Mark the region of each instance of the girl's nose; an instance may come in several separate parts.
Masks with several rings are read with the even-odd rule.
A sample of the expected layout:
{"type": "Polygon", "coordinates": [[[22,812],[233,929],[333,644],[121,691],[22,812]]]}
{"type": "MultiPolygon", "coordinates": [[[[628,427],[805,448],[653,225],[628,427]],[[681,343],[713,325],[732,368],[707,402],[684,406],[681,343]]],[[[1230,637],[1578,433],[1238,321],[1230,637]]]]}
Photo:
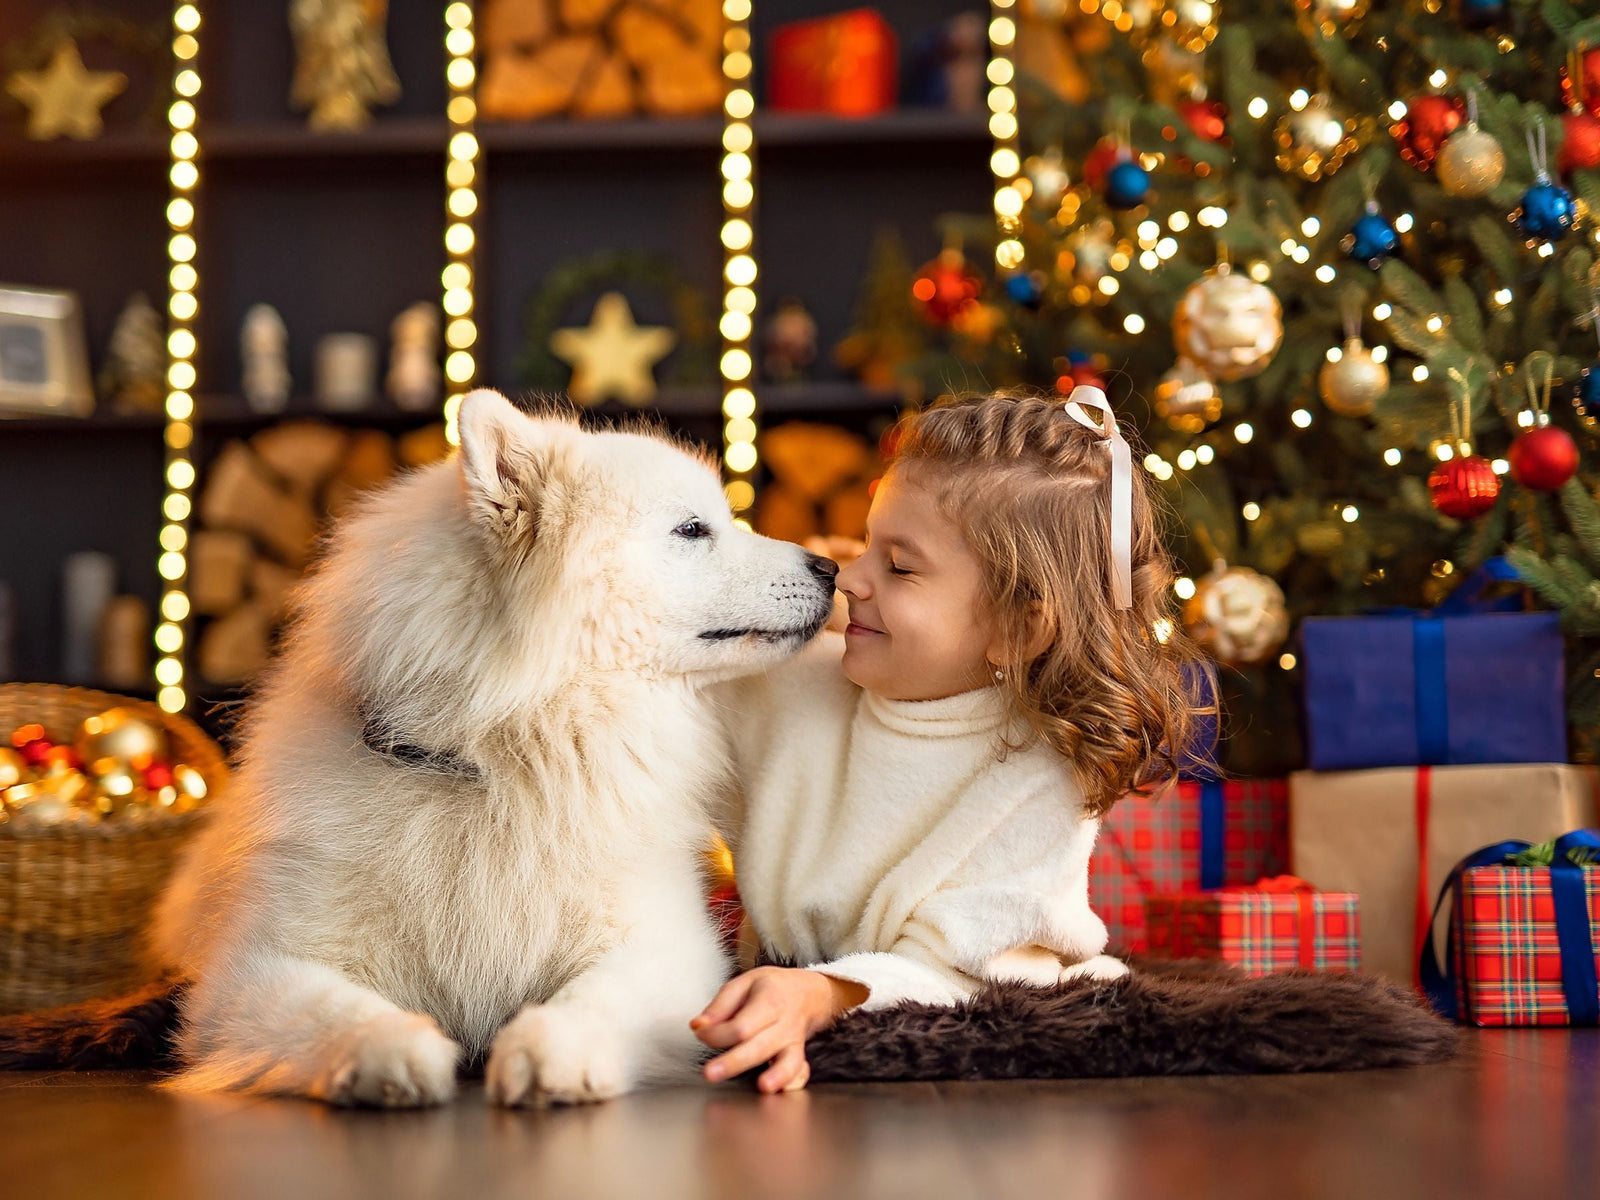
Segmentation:
{"type": "Polygon", "coordinates": [[[838,590],[855,599],[865,599],[869,590],[865,582],[865,575],[862,569],[863,559],[858,559],[839,570],[834,584],[838,590]]]}

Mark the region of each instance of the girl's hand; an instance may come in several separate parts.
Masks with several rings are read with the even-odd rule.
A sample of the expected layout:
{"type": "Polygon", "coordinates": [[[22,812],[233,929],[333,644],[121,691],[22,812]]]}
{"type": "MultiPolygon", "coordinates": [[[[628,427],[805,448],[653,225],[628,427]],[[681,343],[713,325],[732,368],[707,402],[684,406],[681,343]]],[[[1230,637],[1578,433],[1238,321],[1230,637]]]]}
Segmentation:
{"type": "Polygon", "coordinates": [[[763,1093],[801,1089],[810,1078],[804,1050],[806,1038],[828,1026],[839,1015],[865,1000],[869,991],[863,986],[835,979],[819,972],[792,968],[760,967],[737,976],[722,988],[703,1012],[691,1020],[690,1026],[702,1043],[724,1052],[704,1065],[705,1079],[714,1083],[738,1075],[765,1062],[771,1064],[757,1082],[763,1093]]]}

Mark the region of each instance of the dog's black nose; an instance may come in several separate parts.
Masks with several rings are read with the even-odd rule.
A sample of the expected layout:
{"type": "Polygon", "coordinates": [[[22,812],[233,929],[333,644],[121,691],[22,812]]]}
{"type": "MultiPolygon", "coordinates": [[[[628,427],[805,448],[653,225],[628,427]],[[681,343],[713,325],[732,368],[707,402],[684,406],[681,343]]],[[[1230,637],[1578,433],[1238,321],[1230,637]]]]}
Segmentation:
{"type": "Polygon", "coordinates": [[[838,574],[840,568],[836,562],[828,558],[808,553],[806,559],[808,569],[816,576],[825,582],[832,583],[838,574]]]}

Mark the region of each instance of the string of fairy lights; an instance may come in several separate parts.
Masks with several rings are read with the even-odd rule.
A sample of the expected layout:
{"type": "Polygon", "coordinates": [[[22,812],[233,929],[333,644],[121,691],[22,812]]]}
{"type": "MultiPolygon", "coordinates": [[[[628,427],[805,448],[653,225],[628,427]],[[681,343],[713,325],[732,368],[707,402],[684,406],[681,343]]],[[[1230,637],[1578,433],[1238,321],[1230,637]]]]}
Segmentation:
{"type": "Polygon", "coordinates": [[[197,340],[194,325],[198,313],[195,223],[195,197],[199,182],[196,96],[202,87],[198,64],[201,12],[198,4],[187,1],[174,6],[172,17],[173,97],[167,112],[170,131],[169,197],[166,209],[169,269],[164,493],[157,565],[162,584],[159,617],[152,640],[159,655],[154,665],[158,704],[164,711],[177,713],[186,707],[184,652],[190,605],[187,589],[189,528],[196,471],[193,456],[197,340]]]}
{"type": "Polygon", "coordinates": [[[455,0],[445,8],[446,81],[449,91],[446,113],[449,125],[445,170],[446,206],[444,245],[448,260],[441,276],[446,348],[444,373],[447,384],[444,411],[447,441],[459,445],[459,407],[478,376],[478,327],[475,310],[477,223],[482,183],[481,148],[476,132],[475,8],[468,0],[455,0]]]}
{"type": "Polygon", "coordinates": [[[754,287],[759,272],[753,251],[754,149],[751,37],[749,28],[752,0],[724,0],[722,11],[724,20],[722,71],[724,88],[721,172],[723,213],[721,240],[724,249],[722,314],[720,318],[724,480],[727,499],[737,521],[748,526],[748,515],[755,502],[754,475],[758,465],[756,396],[751,385],[754,364],[750,349],[757,299],[754,287]]]}
{"type": "Polygon", "coordinates": [[[994,143],[989,165],[995,180],[994,207],[999,235],[995,251],[997,268],[1008,272],[1021,270],[1026,252],[1020,237],[1025,197],[1019,185],[1022,169],[1018,148],[1019,126],[1014,54],[1017,32],[1016,22],[1010,14],[1016,0],[991,0],[991,18],[988,30],[990,54],[986,69],[988,83],[987,104],[990,113],[988,127],[994,143]]]}

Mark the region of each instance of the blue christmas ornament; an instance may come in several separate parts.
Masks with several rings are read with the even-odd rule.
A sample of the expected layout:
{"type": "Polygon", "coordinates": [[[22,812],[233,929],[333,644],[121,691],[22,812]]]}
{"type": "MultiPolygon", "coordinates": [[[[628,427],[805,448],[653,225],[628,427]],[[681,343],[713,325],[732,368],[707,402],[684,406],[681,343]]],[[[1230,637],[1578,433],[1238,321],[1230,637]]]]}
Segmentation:
{"type": "Polygon", "coordinates": [[[1005,289],[1009,297],[1018,304],[1030,308],[1036,308],[1042,303],[1044,289],[1044,280],[1041,272],[1026,272],[1012,275],[1005,280],[1005,289]]]}
{"type": "Polygon", "coordinates": [[[1393,255],[1398,247],[1398,234],[1392,222],[1380,212],[1375,204],[1369,204],[1368,211],[1358,219],[1343,242],[1346,251],[1352,259],[1367,263],[1372,269],[1377,269],[1385,259],[1393,255]]]}
{"type": "Polygon", "coordinates": [[[1150,187],[1149,173],[1135,161],[1124,160],[1111,168],[1107,175],[1105,192],[1107,203],[1118,209],[1129,209],[1137,207],[1144,202],[1148,195],[1150,187]]]}
{"type": "Polygon", "coordinates": [[[1547,175],[1541,174],[1523,196],[1516,218],[1519,228],[1531,238],[1548,241],[1558,240],[1571,230],[1576,218],[1576,203],[1571,193],[1551,180],[1547,175]]]}
{"type": "Polygon", "coordinates": [[[1574,402],[1579,412],[1584,418],[1592,420],[1600,419],[1600,360],[1580,372],[1574,402]]]}

